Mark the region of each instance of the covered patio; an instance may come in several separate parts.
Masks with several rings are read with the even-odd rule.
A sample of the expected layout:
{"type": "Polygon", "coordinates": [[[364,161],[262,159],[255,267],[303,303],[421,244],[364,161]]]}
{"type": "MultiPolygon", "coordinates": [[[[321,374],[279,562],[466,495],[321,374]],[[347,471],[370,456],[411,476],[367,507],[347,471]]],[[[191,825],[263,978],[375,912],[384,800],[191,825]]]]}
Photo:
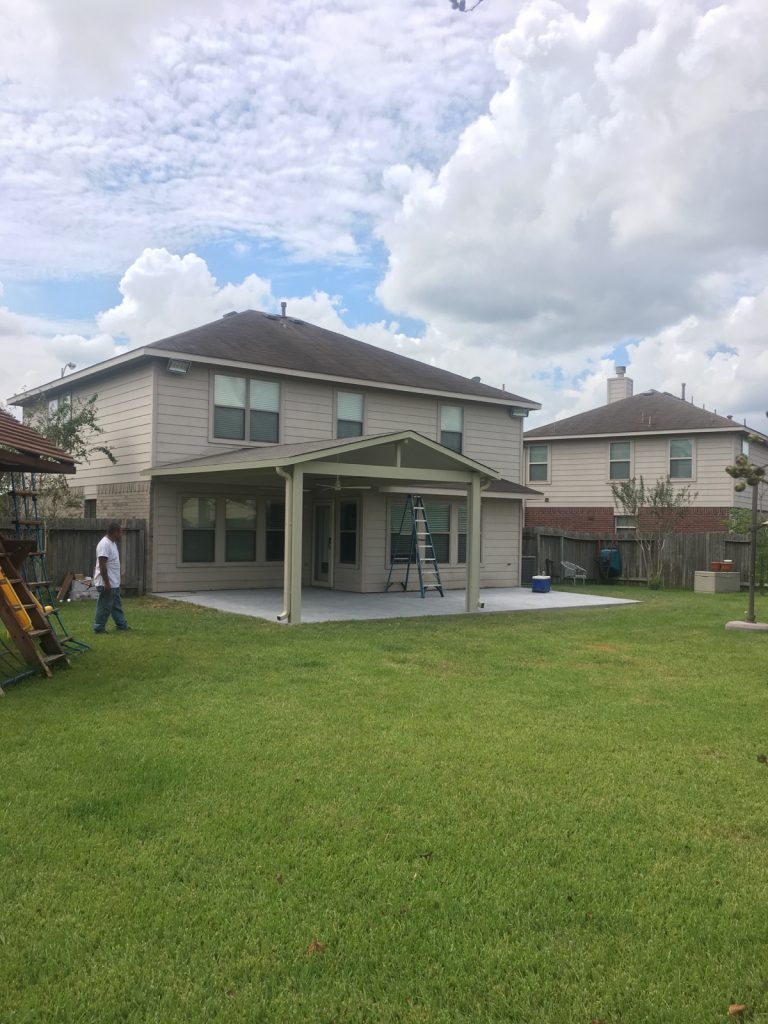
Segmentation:
{"type": "MultiPolygon", "coordinates": [[[[357,621],[435,616],[460,615],[466,612],[466,595],[464,590],[446,591],[444,598],[433,592],[423,599],[417,591],[361,594],[304,587],[302,594],[302,622],[309,623],[336,621],[357,621]]],[[[638,603],[631,600],[585,594],[581,591],[552,591],[546,594],[533,593],[529,588],[494,588],[480,591],[478,614],[615,606],[638,603]]],[[[169,592],[154,595],[162,598],[181,601],[221,611],[274,621],[282,621],[283,593],[280,589],[242,589],[198,592],[169,592]]]]}
{"type": "MultiPolygon", "coordinates": [[[[192,487],[226,485],[262,488],[280,486],[284,500],[283,592],[273,589],[277,580],[272,578],[263,589],[250,588],[241,577],[239,588],[229,590],[225,576],[232,566],[221,566],[209,591],[201,576],[186,575],[192,585],[182,588],[172,583],[186,578],[183,564],[179,572],[164,573],[154,591],[191,600],[204,593],[207,601],[233,601],[241,612],[292,623],[338,618],[396,617],[403,614],[424,615],[426,603],[420,599],[411,613],[402,611],[413,603],[410,595],[368,593],[385,583],[371,577],[385,569],[387,529],[382,503],[378,522],[369,515],[363,515],[357,587],[336,583],[325,568],[324,575],[311,569],[320,551],[333,552],[333,534],[325,521],[321,532],[316,510],[323,510],[338,493],[359,493],[367,506],[376,497],[429,490],[463,496],[466,500],[466,554],[461,567],[463,585],[441,600],[442,614],[480,611],[481,541],[481,500],[494,484],[499,490],[494,500],[512,499],[519,502],[531,489],[502,479],[498,471],[441,445],[410,429],[392,433],[236,449],[168,465],[156,466],[149,472],[158,484],[192,487]],[[372,612],[359,616],[351,612],[356,603],[372,612]],[[362,561],[367,560],[368,578],[362,583],[362,561]]],[[[172,496],[168,500],[162,537],[156,530],[157,548],[164,551],[167,565],[178,568],[177,527],[173,525],[172,496]]],[[[519,578],[505,548],[500,556],[508,577],[519,578]]],[[[500,546],[498,538],[490,539],[489,550],[500,546]]]]}

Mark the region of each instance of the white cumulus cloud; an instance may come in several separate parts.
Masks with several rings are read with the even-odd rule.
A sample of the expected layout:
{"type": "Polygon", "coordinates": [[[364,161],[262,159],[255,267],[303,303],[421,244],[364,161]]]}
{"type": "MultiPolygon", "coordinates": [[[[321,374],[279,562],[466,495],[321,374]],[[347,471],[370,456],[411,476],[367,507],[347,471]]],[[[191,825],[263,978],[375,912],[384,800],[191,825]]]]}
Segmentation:
{"type": "MultiPolygon", "coordinates": [[[[488,112],[468,126],[452,156],[430,179],[415,173],[398,216],[380,226],[391,260],[378,295],[393,312],[414,314],[478,347],[492,341],[518,350],[555,353],[602,348],[653,333],[687,315],[711,315],[767,281],[768,204],[764,202],[768,144],[768,5],[751,0],[732,0],[716,5],[705,0],[591,0],[581,8],[554,0],[531,0],[520,13],[514,28],[496,41],[496,59],[509,84],[491,100],[488,112]],[[711,286],[712,274],[720,275],[717,295],[711,286]]],[[[409,181],[404,170],[398,170],[397,181],[409,181]]]]}

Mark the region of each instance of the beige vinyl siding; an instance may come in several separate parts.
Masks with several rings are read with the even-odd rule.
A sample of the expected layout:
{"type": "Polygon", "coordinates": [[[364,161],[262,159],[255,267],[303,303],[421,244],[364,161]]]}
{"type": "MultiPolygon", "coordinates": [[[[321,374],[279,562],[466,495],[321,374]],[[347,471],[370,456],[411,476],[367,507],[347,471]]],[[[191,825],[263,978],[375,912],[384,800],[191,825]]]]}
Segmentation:
{"type": "MultiPolygon", "coordinates": [[[[542,497],[526,499],[533,508],[546,503],[555,507],[604,507],[614,505],[609,478],[609,438],[567,440],[546,442],[542,439],[532,440],[525,445],[549,443],[550,453],[550,482],[534,482],[533,487],[542,492],[542,497]]],[[[733,458],[733,434],[697,434],[693,432],[689,436],[694,440],[694,479],[674,481],[682,487],[690,483],[693,492],[698,492],[693,505],[703,507],[733,504],[731,479],[724,471],[733,458]]],[[[616,440],[632,440],[632,473],[638,479],[642,475],[647,485],[669,474],[669,435],[626,439],[617,435],[616,440]]]]}
{"type": "Polygon", "coordinates": [[[366,392],[364,429],[367,434],[377,434],[409,429],[413,430],[433,440],[438,440],[438,403],[436,399],[424,396],[370,390],[366,392]]]}
{"type": "Polygon", "coordinates": [[[484,499],[482,503],[482,561],[480,577],[480,587],[512,587],[520,585],[521,526],[522,522],[522,502],[516,500],[484,499]]]}
{"type": "MultiPolygon", "coordinates": [[[[157,366],[155,465],[162,465],[199,457],[222,449],[222,444],[213,448],[209,442],[210,372],[207,367],[192,364],[188,373],[184,375],[168,373],[163,362],[157,366]]],[[[235,443],[223,442],[224,449],[238,447],[235,443]]]]}
{"type": "Polygon", "coordinates": [[[283,425],[281,433],[281,443],[293,443],[318,439],[325,440],[335,437],[334,404],[334,391],[332,386],[321,382],[305,381],[289,378],[282,381],[282,407],[283,425]]]}
{"type": "Polygon", "coordinates": [[[74,483],[83,489],[84,497],[96,497],[98,484],[113,484],[146,479],[140,473],[151,465],[151,447],[153,384],[152,365],[147,364],[115,372],[110,378],[89,386],[72,390],[73,398],[85,400],[96,394],[97,423],[103,432],[93,439],[95,443],[109,448],[118,461],[113,465],[103,454],[95,453],[88,464],[78,464],[74,483]]]}
{"type": "MultiPolygon", "coordinates": [[[[241,446],[238,442],[214,441],[210,435],[210,390],[211,368],[193,364],[187,375],[168,374],[163,364],[157,368],[157,413],[156,464],[162,465],[241,446]]],[[[507,479],[520,480],[522,420],[510,418],[506,408],[469,402],[461,404],[464,411],[464,454],[496,469],[507,479]]],[[[336,388],[329,383],[283,377],[281,381],[281,443],[334,438],[336,433],[334,397],[336,388]]],[[[372,387],[358,389],[364,397],[364,433],[373,435],[411,428],[432,440],[439,440],[439,398],[382,391],[372,387]]]]}
{"type": "Polygon", "coordinates": [[[510,417],[507,407],[467,403],[464,407],[464,443],[463,454],[484,464],[500,472],[505,479],[521,483],[522,418],[510,417]]]}

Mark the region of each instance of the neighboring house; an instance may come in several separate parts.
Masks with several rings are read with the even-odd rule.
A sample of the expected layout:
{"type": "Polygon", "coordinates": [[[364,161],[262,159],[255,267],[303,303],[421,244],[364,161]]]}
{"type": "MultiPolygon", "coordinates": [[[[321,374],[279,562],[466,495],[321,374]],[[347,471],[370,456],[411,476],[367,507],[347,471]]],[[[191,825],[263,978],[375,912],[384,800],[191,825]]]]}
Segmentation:
{"type": "Polygon", "coordinates": [[[98,420],[105,433],[99,438],[118,458],[114,466],[101,457],[77,469],[86,515],[147,518],[150,525],[149,582],[155,592],[283,586],[288,621],[299,621],[302,584],[363,593],[382,591],[387,582],[392,533],[398,531],[407,494],[423,494],[446,588],[467,588],[467,610],[477,608],[479,586],[519,586],[523,499],[535,493],[522,484],[522,421],[535,402],[288,317],[245,311],[146,346],[10,399],[16,405],[97,396],[98,420]]]}
{"type": "Polygon", "coordinates": [[[748,440],[750,435],[758,433],[726,416],[705,410],[671,394],[649,391],[633,396],[633,385],[622,367],[616,367],[616,376],[608,381],[608,405],[527,431],[524,436],[526,482],[542,493],[526,501],[526,526],[545,526],[611,535],[617,529],[636,527],[615,505],[610,485],[642,476],[647,485],[667,477],[682,487],[689,484],[696,497],[680,526],[682,532],[723,532],[730,508],[750,506],[751,492],[734,493],[734,481],[724,470],[743,452],[759,465],[768,464],[768,437],[760,433],[758,442],[748,440]]]}

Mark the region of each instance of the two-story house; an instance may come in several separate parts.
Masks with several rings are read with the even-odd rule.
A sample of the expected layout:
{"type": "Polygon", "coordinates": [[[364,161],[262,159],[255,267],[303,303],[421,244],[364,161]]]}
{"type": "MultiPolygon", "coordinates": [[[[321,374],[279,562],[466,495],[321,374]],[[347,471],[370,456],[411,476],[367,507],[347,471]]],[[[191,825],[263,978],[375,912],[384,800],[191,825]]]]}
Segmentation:
{"type": "Polygon", "coordinates": [[[422,494],[445,588],[466,588],[466,610],[476,609],[480,587],[519,586],[523,500],[535,492],[522,484],[522,419],[538,403],[286,316],[246,311],[156,342],[11,398],[15,405],[97,396],[98,421],[117,464],[100,457],[77,471],[86,515],[146,517],[150,532],[148,578],[154,592],[283,587],[286,621],[300,621],[302,585],[365,593],[384,590],[387,581],[393,536],[400,528],[408,495],[422,494]]]}
{"type": "Polygon", "coordinates": [[[730,508],[749,507],[751,493],[734,493],[734,481],[724,470],[743,452],[756,464],[768,465],[768,438],[729,418],[696,406],[683,398],[652,390],[633,396],[633,383],[622,367],[616,367],[616,376],[608,381],[608,402],[604,406],[524,432],[525,480],[540,493],[526,501],[526,526],[544,526],[610,535],[617,529],[631,529],[635,527],[614,503],[611,485],[642,476],[647,485],[668,477],[673,483],[689,487],[695,498],[680,526],[682,532],[724,532],[730,508]]]}

